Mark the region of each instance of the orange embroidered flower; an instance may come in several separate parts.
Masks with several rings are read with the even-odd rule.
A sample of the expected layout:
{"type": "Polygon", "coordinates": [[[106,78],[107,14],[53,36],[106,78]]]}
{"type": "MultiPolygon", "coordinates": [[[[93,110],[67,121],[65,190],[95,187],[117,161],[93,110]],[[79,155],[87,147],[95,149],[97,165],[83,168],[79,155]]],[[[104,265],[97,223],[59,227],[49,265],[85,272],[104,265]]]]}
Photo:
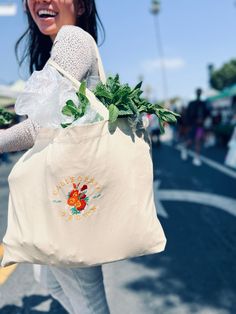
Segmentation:
{"type": "Polygon", "coordinates": [[[84,210],[87,204],[86,194],[85,193],[87,189],[87,185],[83,185],[80,191],[80,193],[78,189],[78,188],[74,182],[73,187],[74,189],[69,193],[69,197],[68,198],[67,203],[69,206],[73,206],[76,210],[80,211],[84,210]]]}
{"type": "Polygon", "coordinates": [[[77,198],[73,197],[70,197],[67,202],[68,205],[73,206],[75,205],[77,198]]]}
{"type": "Polygon", "coordinates": [[[78,190],[74,190],[70,193],[70,197],[75,198],[77,197],[78,199],[79,194],[78,190]]]}
{"type": "Polygon", "coordinates": [[[76,209],[80,211],[84,210],[85,206],[86,206],[86,202],[83,200],[78,200],[75,205],[76,209]]]}

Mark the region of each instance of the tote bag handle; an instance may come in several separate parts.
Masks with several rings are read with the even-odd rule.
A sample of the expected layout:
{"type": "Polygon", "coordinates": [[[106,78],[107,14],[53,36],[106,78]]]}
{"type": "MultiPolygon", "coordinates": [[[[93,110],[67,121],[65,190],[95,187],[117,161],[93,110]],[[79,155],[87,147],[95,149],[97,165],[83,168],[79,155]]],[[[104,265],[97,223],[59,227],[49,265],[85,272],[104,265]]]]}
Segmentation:
{"type": "MultiPolygon", "coordinates": [[[[109,112],[107,108],[98,100],[90,89],[86,88],[86,94],[91,102],[91,106],[107,121],[109,120],[109,112]]],[[[50,58],[49,57],[48,64],[49,64],[58,70],[61,74],[69,79],[75,86],[78,90],[81,84],[81,83],[66,71],[60,67],[57,63],[50,58]]],[[[106,77],[105,73],[101,59],[97,45],[94,39],[93,39],[96,55],[98,66],[98,70],[100,79],[102,83],[106,83],[106,77]]]]}

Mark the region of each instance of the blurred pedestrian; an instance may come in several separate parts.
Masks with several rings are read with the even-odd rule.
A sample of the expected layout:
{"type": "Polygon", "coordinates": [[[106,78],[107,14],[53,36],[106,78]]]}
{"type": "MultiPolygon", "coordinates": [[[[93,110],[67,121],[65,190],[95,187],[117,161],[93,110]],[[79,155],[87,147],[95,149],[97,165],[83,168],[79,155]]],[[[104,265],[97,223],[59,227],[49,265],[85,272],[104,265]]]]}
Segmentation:
{"type": "MultiPolygon", "coordinates": [[[[95,47],[93,45],[92,36],[97,43],[97,20],[99,20],[94,0],[66,0],[68,1],[54,0],[49,1],[43,0],[28,0],[24,3],[28,21],[28,26],[27,30],[19,39],[16,49],[23,38],[28,37],[26,42],[27,46],[23,53],[20,65],[28,57],[30,72],[43,70],[50,56],[54,61],[73,77],[79,81],[92,79],[93,85],[86,84],[89,89],[94,88],[94,80],[97,84],[100,80],[98,70],[95,47]]],[[[103,279],[102,265],[85,268],[68,268],[43,265],[41,268],[37,267],[40,271],[38,277],[43,286],[47,289],[49,293],[62,304],[69,313],[77,314],[108,314],[109,310],[106,298],[103,279]]],[[[26,120],[0,133],[0,152],[27,150],[33,146],[40,127],[30,119],[26,120]]]]}
{"type": "Polygon", "coordinates": [[[180,117],[178,118],[177,129],[177,133],[176,137],[177,137],[176,141],[179,142],[184,142],[187,138],[188,129],[186,113],[187,110],[186,107],[183,106],[181,109],[180,113],[180,117]]]}
{"type": "Polygon", "coordinates": [[[156,144],[158,147],[160,144],[160,136],[161,134],[159,121],[156,115],[152,114],[148,114],[147,116],[149,120],[149,122],[148,129],[147,129],[149,133],[153,144],[156,144]]]}
{"type": "Polygon", "coordinates": [[[236,169],[236,125],[235,127],[230,140],[227,145],[228,147],[228,151],[226,155],[224,163],[225,163],[225,165],[229,166],[235,169],[236,169]]]}
{"type": "Polygon", "coordinates": [[[184,140],[183,146],[181,150],[181,156],[182,160],[186,160],[188,158],[188,154],[187,150],[193,143],[195,154],[193,160],[193,165],[200,166],[201,164],[200,154],[202,145],[204,141],[204,135],[205,137],[204,128],[204,120],[208,117],[210,113],[208,109],[205,101],[201,100],[202,91],[199,87],[196,91],[196,99],[190,102],[187,107],[186,114],[186,122],[188,127],[187,134],[187,138],[185,142],[184,140]]]}
{"type": "Polygon", "coordinates": [[[226,154],[224,163],[228,166],[232,167],[232,168],[236,169],[236,111],[234,107],[235,112],[234,112],[230,123],[233,127],[233,129],[230,140],[229,141],[227,144],[228,149],[227,154],[226,154]]]}

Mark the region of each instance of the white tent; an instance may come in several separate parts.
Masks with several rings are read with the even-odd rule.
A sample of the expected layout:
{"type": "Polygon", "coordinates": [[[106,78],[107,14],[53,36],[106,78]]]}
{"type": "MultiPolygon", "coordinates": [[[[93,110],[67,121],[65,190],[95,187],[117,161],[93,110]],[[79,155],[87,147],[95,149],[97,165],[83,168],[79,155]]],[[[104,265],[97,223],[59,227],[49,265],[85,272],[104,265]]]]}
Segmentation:
{"type": "Polygon", "coordinates": [[[24,81],[20,80],[19,80],[14,83],[15,84],[9,85],[0,85],[0,106],[3,107],[11,107],[14,105],[15,101],[18,96],[22,91],[24,87],[25,83],[24,81]]]}
{"type": "Polygon", "coordinates": [[[0,16],[15,16],[17,13],[17,5],[15,3],[11,3],[9,2],[7,3],[1,3],[0,6],[0,16]]]}

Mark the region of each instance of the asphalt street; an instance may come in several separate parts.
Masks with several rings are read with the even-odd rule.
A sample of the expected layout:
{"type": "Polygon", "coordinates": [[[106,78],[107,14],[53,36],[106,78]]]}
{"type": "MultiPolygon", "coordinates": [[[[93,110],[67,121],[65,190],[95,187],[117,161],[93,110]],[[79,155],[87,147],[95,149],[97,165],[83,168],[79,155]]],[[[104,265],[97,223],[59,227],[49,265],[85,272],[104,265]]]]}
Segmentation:
{"type": "MultiPolygon", "coordinates": [[[[153,146],[154,179],[155,197],[157,208],[157,213],[167,238],[166,250],[162,253],[149,255],[103,265],[103,269],[108,300],[112,314],[203,314],[236,314],[236,308],[236,205],[236,171],[223,166],[222,157],[210,154],[200,167],[192,166],[191,155],[186,162],[181,160],[178,148],[162,144],[160,147],[153,146]]],[[[32,265],[19,264],[0,285],[0,313],[55,313],[62,314],[67,312],[34,280],[32,265]]],[[[15,161],[19,158],[20,154],[11,155],[12,163],[0,165],[0,240],[4,237],[7,223],[7,199],[8,195],[7,178],[9,172],[15,161]]]]}

